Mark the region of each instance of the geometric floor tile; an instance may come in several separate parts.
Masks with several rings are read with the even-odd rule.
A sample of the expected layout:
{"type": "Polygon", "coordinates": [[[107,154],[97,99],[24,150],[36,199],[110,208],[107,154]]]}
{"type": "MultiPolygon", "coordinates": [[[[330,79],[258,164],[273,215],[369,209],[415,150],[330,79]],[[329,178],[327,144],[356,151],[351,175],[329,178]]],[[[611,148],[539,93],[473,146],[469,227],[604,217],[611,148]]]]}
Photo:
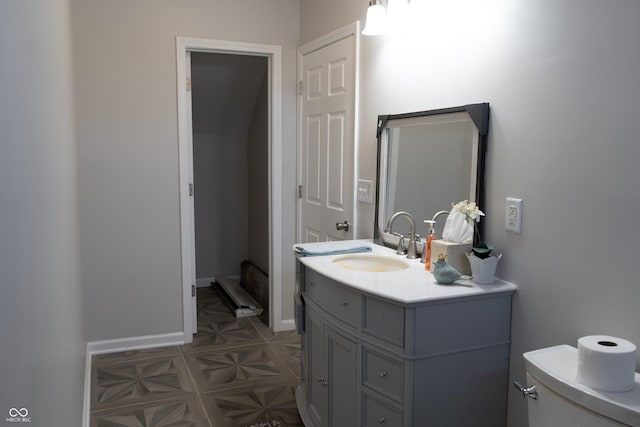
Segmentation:
{"type": "Polygon", "coordinates": [[[92,379],[92,400],[93,410],[97,410],[120,406],[136,404],[148,401],[190,395],[195,391],[182,357],[177,356],[118,363],[109,365],[100,365],[92,368],[93,372],[92,379]]]}
{"type": "Polygon", "coordinates": [[[214,350],[183,354],[186,360],[200,393],[223,390],[247,386],[289,382],[293,382],[295,378],[285,362],[272,350],[268,344],[259,344],[250,346],[236,347],[224,350],[214,350]]]}
{"type": "Polygon", "coordinates": [[[248,389],[238,389],[233,392],[219,393],[209,393],[201,395],[203,402],[213,426],[218,427],[241,427],[254,425],[275,426],[303,427],[297,408],[295,400],[295,387],[292,383],[248,389]]]}
{"type": "Polygon", "coordinates": [[[198,320],[216,319],[217,320],[231,320],[236,318],[235,314],[230,309],[228,305],[224,301],[220,300],[207,299],[203,301],[198,300],[198,320]]]}
{"type": "Polygon", "coordinates": [[[195,351],[214,346],[220,348],[248,344],[254,344],[257,342],[264,342],[263,338],[247,320],[242,318],[238,319],[232,318],[233,319],[218,321],[210,320],[206,322],[202,321],[198,321],[198,333],[195,335],[192,343],[182,346],[183,352],[195,351]]]}
{"type": "Polygon", "coordinates": [[[299,339],[292,339],[294,340],[282,341],[274,341],[270,343],[272,347],[281,357],[299,379],[301,375],[300,371],[301,365],[301,345],[299,339]]]}
{"type": "Polygon", "coordinates": [[[263,337],[269,342],[281,340],[300,339],[300,337],[295,330],[289,331],[278,332],[274,333],[266,324],[261,321],[256,317],[248,317],[249,322],[253,325],[263,337]]]}
{"type": "Polygon", "coordinates": [[[184,427],[190,426],[197,427],[208,427],[209,423],[201,404],[196,396],[192,395],[191,397],[159,401],[142,405],[137,405],[96,412],[92,412],[90,427],[184,427]]]}
{"type": "Polygon", "coordinates": [[[161,356],[178,355],[180,354],[179,346],[173,346],[171,347],[160,347],[138,350],[131,350],[120,352],[96,355],[93,356],[92,365],[96,365],[108,363],[113,363],[147,359],[161,357],[161,356]]]}
{"type": "Polygon", "coordinates": [[[91,400],[90,427],[303,427],[295,402],[294,391],[300,380],[300,337],[293,331],[273,333],[258,317],[236,318],[235,314],[213,288],[198,288],[197,317],[198,331],[192,343],[187,345],[127,351],[93,356],[91,363],[91,400]]]}

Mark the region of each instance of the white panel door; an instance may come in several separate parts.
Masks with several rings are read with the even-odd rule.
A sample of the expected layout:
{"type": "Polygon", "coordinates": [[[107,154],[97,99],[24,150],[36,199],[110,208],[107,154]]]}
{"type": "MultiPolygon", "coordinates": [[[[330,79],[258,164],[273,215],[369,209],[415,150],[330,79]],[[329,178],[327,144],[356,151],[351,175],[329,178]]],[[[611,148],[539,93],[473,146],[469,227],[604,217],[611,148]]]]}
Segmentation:
{"type": "Polygon", "coordinates": [[[302,54],[300,58],[301,99],[300,104],[300,152],[299,167],[300,201],[299,242],[306,242],[354,239],[354,186],[355,114],[357,36],[353,34],[347,37],[302,54]],[[349,227],[338,229],[337,225],[346,223],[349,227]]]}

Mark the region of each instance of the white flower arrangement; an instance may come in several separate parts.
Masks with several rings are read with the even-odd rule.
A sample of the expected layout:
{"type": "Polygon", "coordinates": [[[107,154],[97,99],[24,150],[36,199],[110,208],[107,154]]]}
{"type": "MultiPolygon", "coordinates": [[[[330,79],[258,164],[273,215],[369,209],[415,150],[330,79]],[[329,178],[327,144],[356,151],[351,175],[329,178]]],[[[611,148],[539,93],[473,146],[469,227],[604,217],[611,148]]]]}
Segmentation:
{"type": "Polygon", "coordinates": [[[475,202],[469,202],[467,199],[456,204],[452,204],[452,212],[456,211],[465,216],[467,220],[472,222],[474,231],[477,237],[476,243],[472,248],[473,253],[478,257],[482,259],[489,257],[495,247],[482,241],[478,228],[476,225],[485,214],[480,210],[475,202]]]}
{"type": "Polygon", "coordinates": [[[481,217],[486,215],[480,210],[475,202],[469,202],[467,199],[456,204],[452,204],[452,210],[456,210],[463,214],[466,218],[471,220],[475,222],[479,222],[481,217]]]}

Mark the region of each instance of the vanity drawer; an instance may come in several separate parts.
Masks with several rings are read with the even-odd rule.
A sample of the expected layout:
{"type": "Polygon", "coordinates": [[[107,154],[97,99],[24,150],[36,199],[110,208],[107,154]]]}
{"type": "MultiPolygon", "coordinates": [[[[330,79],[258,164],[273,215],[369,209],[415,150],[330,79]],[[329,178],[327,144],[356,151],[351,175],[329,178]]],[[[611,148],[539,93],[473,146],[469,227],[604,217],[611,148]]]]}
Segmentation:
{"type": "Polygon", "coordinates": [[[363,394],[363,418],[362,423],[363,427],[375,427],[379,426],[396,427],[403,427],[403,419],[401,411],[386,404],[378,400],[367,394],[363,394]]]}
{"type": "Polygon", "coordinates": [[[385,396],[398,402],[403,402],[404,379],[404,367],[403,363],[381,355],[367,348],[363,348],[363,385],[385,396]]]}
{"type": "Polygon", "coordinates": [[[363,330],[369,334],[401,347],[404,347],[404,318],[405,316],[404,307],[371,297],[366,297],[364,301],[364,321],[363,330]]]}
{"type": "Polygon", "coordinates": [[[311,270],[307,270],[305,281],[306,281],[305,292],[306,296],[314,301],[330,314],[343,321],[353,326],[358,326],[358,308],[361,296],[356,292],[338,284],[334,281],[323,276],[311,270]]]}

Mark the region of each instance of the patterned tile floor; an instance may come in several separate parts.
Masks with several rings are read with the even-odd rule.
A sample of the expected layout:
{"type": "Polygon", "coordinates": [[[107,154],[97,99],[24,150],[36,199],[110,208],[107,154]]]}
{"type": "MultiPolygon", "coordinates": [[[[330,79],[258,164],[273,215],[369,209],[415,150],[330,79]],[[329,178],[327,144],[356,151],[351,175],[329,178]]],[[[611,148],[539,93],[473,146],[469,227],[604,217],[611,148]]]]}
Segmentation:
{"type": "Polygon", "coordinates": [[[91,427],[255,427],[303,427],[295,402],[294,391],[300,376],[300,338],[294,331],[274,334],[256,317],[238,319],[213,288],[199,288],[198,293],[198,332],[190,345],[131,351],[94,356],[92,362],[91,427]]]}

